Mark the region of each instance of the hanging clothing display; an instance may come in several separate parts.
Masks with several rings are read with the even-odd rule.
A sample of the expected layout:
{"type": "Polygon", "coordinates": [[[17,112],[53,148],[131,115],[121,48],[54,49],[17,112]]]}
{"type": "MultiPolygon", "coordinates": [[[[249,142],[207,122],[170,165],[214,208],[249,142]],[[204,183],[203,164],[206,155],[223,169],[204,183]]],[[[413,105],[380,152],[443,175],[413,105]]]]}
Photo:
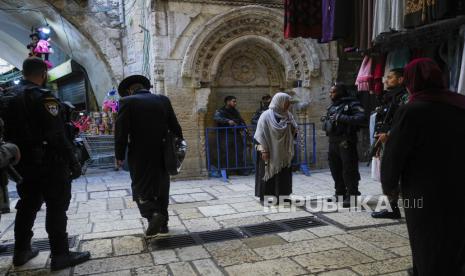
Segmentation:
{"type": "Polygon", "coordinates": [[[397,49],[393,51],[388,53],[386,60],[386,67],[388,70],[405,67],[405,65],[407,65],[410,60],[410,51],[408,48],[404,47],[404,48],[397,49]]]}
{"type": "Polygon", "coordinates": [[[460,74],[457,92],[461,94],[465,95],[465,26],[461,26],[463,27],[461,28],[459,34],[462,38],[464,42],[464,45],[462,45],[463,50],[462,52],[462,56],[461,65],[460,74]]]}
{"type": "Polygon", "coordinates": [[[374,0],[361,0],[361,19],[359,28],[360,38],[359,44],[357,45],[360,50],[370,49],[372,46],[373,21],[374,0]]]}
{"type": "Polygon", "coordinates": [[[351,28],[354,16],[353,14],[347,11],[353,10],[355,0],[322,0],[322,38],[320,42],[323,43],[342,38],[346,38],[350,36],[353,31],[351,28]]]}
{"type": "Polygon", "coordinates": [[[446,66],[445,77],[448,81],[450,91],[457,92],[460,75],[460,71],[462,58],[463,48],[463,37],[458,34],[460,33],[454,33],[449,36],[449,40],[441,45],[440,50],[440,55],[446,66]]]}
{"type": "Polygon", "coordinates": [[[322,34],[322,11],[321,0],[284,0],[284,7],[285,12],[284,23],[284,38],[294,38],[298,37],[320,39],[322,34]]]}
{"type": "Polygon", "coordinates": [[[365,56],[361,66],[355,83],[358,88],[358,91],[371,91],[373,79],[372,70],[372,64],[373,66],[372,60],[369,56],[365,56]]]}
{"type": "Polygon", "coordinates": [[[374,40],[379,34],[390,31],[391,24],[392,8],[392,0],[374,0],[374,8],[373,21],[372,40],[374,40]]]}
{"type": "Polygon", "coordinates": [[[375,94],[380,95],[384,89],[383,80],[385,65],[386,59],[386,55],[381,55],[376,58],[376,62],[373,74],[373,90],[375,94]]]}
{"type": "Polygon", "coordinates": [[[455,5],[455,1],[447,0],[436,1],[434,0],[406,0],[405,6],[404,19],[404,23],[406,28],[412,28],[431,23],[437,20],[443,19],[449,12],[450,14],[450,9],[455,5]]]}
{"type": "Polygon", "coordinates": [[[404,28],[404,10],[405,0],[392,0],[391,15],[390,24],[390,28],[397,31],[405,29],[404,28]]]}

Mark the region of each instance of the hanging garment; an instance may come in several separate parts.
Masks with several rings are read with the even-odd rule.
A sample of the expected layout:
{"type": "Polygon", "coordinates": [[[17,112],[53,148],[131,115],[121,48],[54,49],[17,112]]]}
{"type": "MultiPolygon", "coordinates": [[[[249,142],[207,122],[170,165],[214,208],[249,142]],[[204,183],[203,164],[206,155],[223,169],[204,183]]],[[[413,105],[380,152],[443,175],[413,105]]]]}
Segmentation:
{"type": "Polygon", "coordinates": [[[350,11],[354,9],[355,0],[322,0],[322,36],[321,43],[325,43],[333,40],[350,37],[353,31],[351,27],[353,24],[354,14],[346,11],[350,11]]]}
{"type": "Polygon", "coordinates": [[[404,19],[404,23],[406,28],[412,28],[431,23],[437,20],[443,19],[448,13],[451,13],[451,9],[456,6],[456,0],[443,0],[439,1],[435,0],[406,0],[405,6],[404,19]]]}
{"type": "Polygon", "coordinates": [[[462,26],[461,30],[460,28],[460,36],[462,37],[462,41],[464,41],[464,45],[461,46],[463,47],[461,64],[460,74],[457,92],[461,94],[465,95],[465,26],[462,26]]]}
{"type": "Polygon", "coordinates": [[[365,56],[361,66],[355,83],[358,88],[358,91],[371,91],[372,89],[373,76],[372,73],[372,64],[373,66],[372,60],[369,56],[365,56]]]}
{"type": "Polygon", "coordinates": [[[390,24],[390,28],[397,31],[405,29],[404,28],[404,18],[405,0],[392,0],[391,15],[390,24]]]}
{"type": "Polygon", "coordinates": [[[324,43],[331,41],[333,38],[334,28],[334,24],[335,10],[336,0],[323,0],[322,3],[322,35],[321,42],[324,43]]]}
{"type": "Polygon", "coordinates": [[[379,34],[390,31],[391,24],[392,4],[392,0],[374,0],[374,12],[372,36],[373,41],[379,34]]]}
{"type": "Polygon", "coordinates": [[[405,47],[405,48],[396,49],[396,50],[389,52],[386,58],[386,60],[384,72],[384,78],[386,78],[388,73],[391,71],[389,70],[400,68],[404,68],[406,64],[410,61],[410,51],[409,49],[405,47]]]}
{"type": "Polygon", "coordinates": [[[441,53],[444,61],[447,65],[448,73],[445,77],[449,79],[449,90],[454,92],[458,92],[458,86],[459,82],[461,65],[463,49],[463,37],[458,33],[454,33],[449,36],[448,41],[442,45],[441,49],[441,53]]]}
{"type": "Polygon", "coordinates": [[[361,50],[371,49],[372,45],[373,21],[374,0],[360,0],[362,4],[361,5],[361,14],[360,31],[360,41],[358,47],[361,50]]]}
{"type": "Polygon", "coordinates": [[[322,32],[322,15],[321,0],[285,0],[284,5],[285,12],[284,25],[284,38],[294,38],[298,37],[320,39],[322,32]]]}
{"type": "Polygon", "coordinates": [[[382,55],[376,58],[376,62],[373,74],[373,90],[375,94],[380,95],[384,89],[383,80],[385,65],[386,59],[386,55],[382,55]]]}

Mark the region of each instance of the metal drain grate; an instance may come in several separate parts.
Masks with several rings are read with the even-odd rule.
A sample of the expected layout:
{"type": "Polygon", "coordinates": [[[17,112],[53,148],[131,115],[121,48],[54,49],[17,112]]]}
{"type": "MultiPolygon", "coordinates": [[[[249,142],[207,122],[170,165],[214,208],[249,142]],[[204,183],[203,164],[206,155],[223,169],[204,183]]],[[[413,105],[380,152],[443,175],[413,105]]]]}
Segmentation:
{"type": "Polygon", "coordinates": [[[280,222],[292,230],[296,230],[314,227],[322,225],[324,225],[324,223],[312,217],[302,217],[304,218],[299,218],[282,221],[280,222]]]}
{"type": "Polygon", "coordinates": [[[205,243],[211,242],[215,242],[228,240],[237,239],[243,238],[243,235],[237,231],[236,231],[232,229],[227,229],[223,230],[214,231],[199,233],[198,235],[201,240],[205,243]]]}
{"type": "Polygon", "coordinates": [[[156,250],[178,248],[202,244],[207,243],[246,238],[250,237],[283,232],[326,225],[325,223],[313,217],[303,217],[301,218],[273,221],[254,225],[243,226],[238,228],[232,228],[205,232],[193,233],[186,235],[181,235],[169,237],[161,237],[149,240],[149,244],[152,250],[156,250]]]}
{"type": "Polygon", "coordinates": [[[242,230],[249,236],[256,236],[274,233],[282,232],[286,231],[286,229],[275,222],[270,222],[272,223],[265,223],[256,225],[248,226],[241,227],[241,231],[242,230]]]}
{"type": "Polygon", "coordinates": [[[195,245],[197,244],[197,243],[191,235],[180,235],[178,236],[158,238],[157,238],[151,241],[152,250],[157,249],[166,249],[184,247],[195,245]]]}
{"type": "MultiPolygon", "coordinates": [[[[49,241],[48,239],[42,239],[38,240],[32,241],[32,245],[33,247],[37,247],[40,251],[46,251],[50,250],[50,246],[49,241]]],[[[0,253],[0,256],[6,256],[13,255],[14,251],[14,243],[10,243],[12,244],[7,244],[3,245],[6,246],[6,250],[0,253]]],[[[76,236],[70,236],[72,237],[68,237],[68,240],[69,248],[73,248],[75,246],[76,242],[76,236]]]]}

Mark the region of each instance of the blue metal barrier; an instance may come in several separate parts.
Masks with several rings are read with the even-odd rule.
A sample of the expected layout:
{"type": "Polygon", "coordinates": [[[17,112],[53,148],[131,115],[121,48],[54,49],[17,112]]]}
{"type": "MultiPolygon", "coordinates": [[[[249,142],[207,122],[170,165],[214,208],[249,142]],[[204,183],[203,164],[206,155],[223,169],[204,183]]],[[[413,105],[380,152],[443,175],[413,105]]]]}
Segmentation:
{"type": "MultiPolygon", "coordinates": [[[[255,132],[255,126],[235,126],[231,127],[210,127],[205,129],[206,145],[207,167],[210,176],[221,176],[227,182],[227,171],[235,170],[247,174],[255,170],[256,152],[253,141],[253,135],[255,132]]],[[[299,129],[294,144],[295,153],[292,161],[292,165],[299,168],[305,175],[310,176],[309,165],[316,162],[316,136],[314,123],[309,123],[305,124],[299,124],[299,129]]]]}

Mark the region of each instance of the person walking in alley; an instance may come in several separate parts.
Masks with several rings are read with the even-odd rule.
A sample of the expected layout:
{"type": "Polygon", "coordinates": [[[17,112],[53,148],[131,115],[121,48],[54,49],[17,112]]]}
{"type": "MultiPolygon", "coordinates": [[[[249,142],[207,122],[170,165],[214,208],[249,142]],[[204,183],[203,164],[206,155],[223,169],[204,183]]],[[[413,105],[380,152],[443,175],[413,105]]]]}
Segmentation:
{"type": "Polygon", "coordinates": [[[115,152],[118,166],[122,166],[128,148],[128,160],[133,198],[139,209],[142,217],[148,220],[147,236],[152,236],[161,233],[168,233],[168,213],[170,178],[165,165],[163,152],[164,140],[169,129],[178,138],[183,138],[182,132],[168,96],[152,94],[149,90],[151,86],[149,81],[146,77],[139,75],[134,75],[126,78],[119,84],[118,91],[121,97],[115,128],[115,152]]]}
{"type": "Polygon", "coordinates": [[[268,200],[267,197],[271,196],[275,197],[277,203],[281,202],[280,196],[288,197],[292,192],[292,173],[291,162],[294,155],[294,138],[298,126],[293,116],[289,110],[291,96],[281,92],[274,95],[270,104],[269,109],[263,112],[259,119],[254,137],[257,149],[255,185],[255,196],[259,197],[261,202],[268,200]]]}
{"type": "Polygon", "coordinates": [[[463,197],[465,193],[465,186],[463,182],[465,147],[465,96],[448,91],[443,81],[443,75],[438,65],[428,57],[411,61],[405,68],[405,84],[409,93],[409,103],[400,107],[396,113],[381,163],[381,180],[384,194],[389,196],[397,193],[400,180],[400,188],[404,202],[404,207],[412,254],[414,275],[425,276],[438,276],[465,275],[465,201],[463,197]]]}
{"type": "Polygon", "coordinates": [[[16,144],[21,151],[22,157],[16,168],[23,179],[22,183],[17,185],[19,200],[16,205],[17,210],[14,229],[15,243],[13,261],[14,266],[23,265],[39,254],[39,249],[30,245],[33,234],[32,230],[37,213],[45,201],[46,207],[46,217],[45,226],[49,239],[51,251],[51,270],[57,270],[76,265],[84,262],[90,259],[90,252],[69,252],[66,212],[69,206],[71,198],[71,183],[70,178],[75,179],[81,175],[81,167],[73,152],[72,146],[65,136],[63,113],[60,101],[53,95],[51,91],[43,88],[47,81],[47,66],[40,58],[28,58],[23,63],[23,72],[24,80],[11,91],[13,97],[9,103],[5,117],[5,140],[16,144]]]}
{"type": "Polygon", "coordinates": [[[337,82],[330,90],[330,96],[332,103],[328,108],[327,114],[324,118],[323,123],[323,128],[329,138],[329,148],[328,157],[331,174],[335,183],[335,197],[329,200],[339,200],[342,196],[343,200],[343,207],[350,207],[351,197],[357,197],[360,193],[358,188],[360,177],[358,164],[357,141],[357,134],[359,127],[365,123],[365,111],[357,99],[350,97],[346,85],[337,82]]]}

